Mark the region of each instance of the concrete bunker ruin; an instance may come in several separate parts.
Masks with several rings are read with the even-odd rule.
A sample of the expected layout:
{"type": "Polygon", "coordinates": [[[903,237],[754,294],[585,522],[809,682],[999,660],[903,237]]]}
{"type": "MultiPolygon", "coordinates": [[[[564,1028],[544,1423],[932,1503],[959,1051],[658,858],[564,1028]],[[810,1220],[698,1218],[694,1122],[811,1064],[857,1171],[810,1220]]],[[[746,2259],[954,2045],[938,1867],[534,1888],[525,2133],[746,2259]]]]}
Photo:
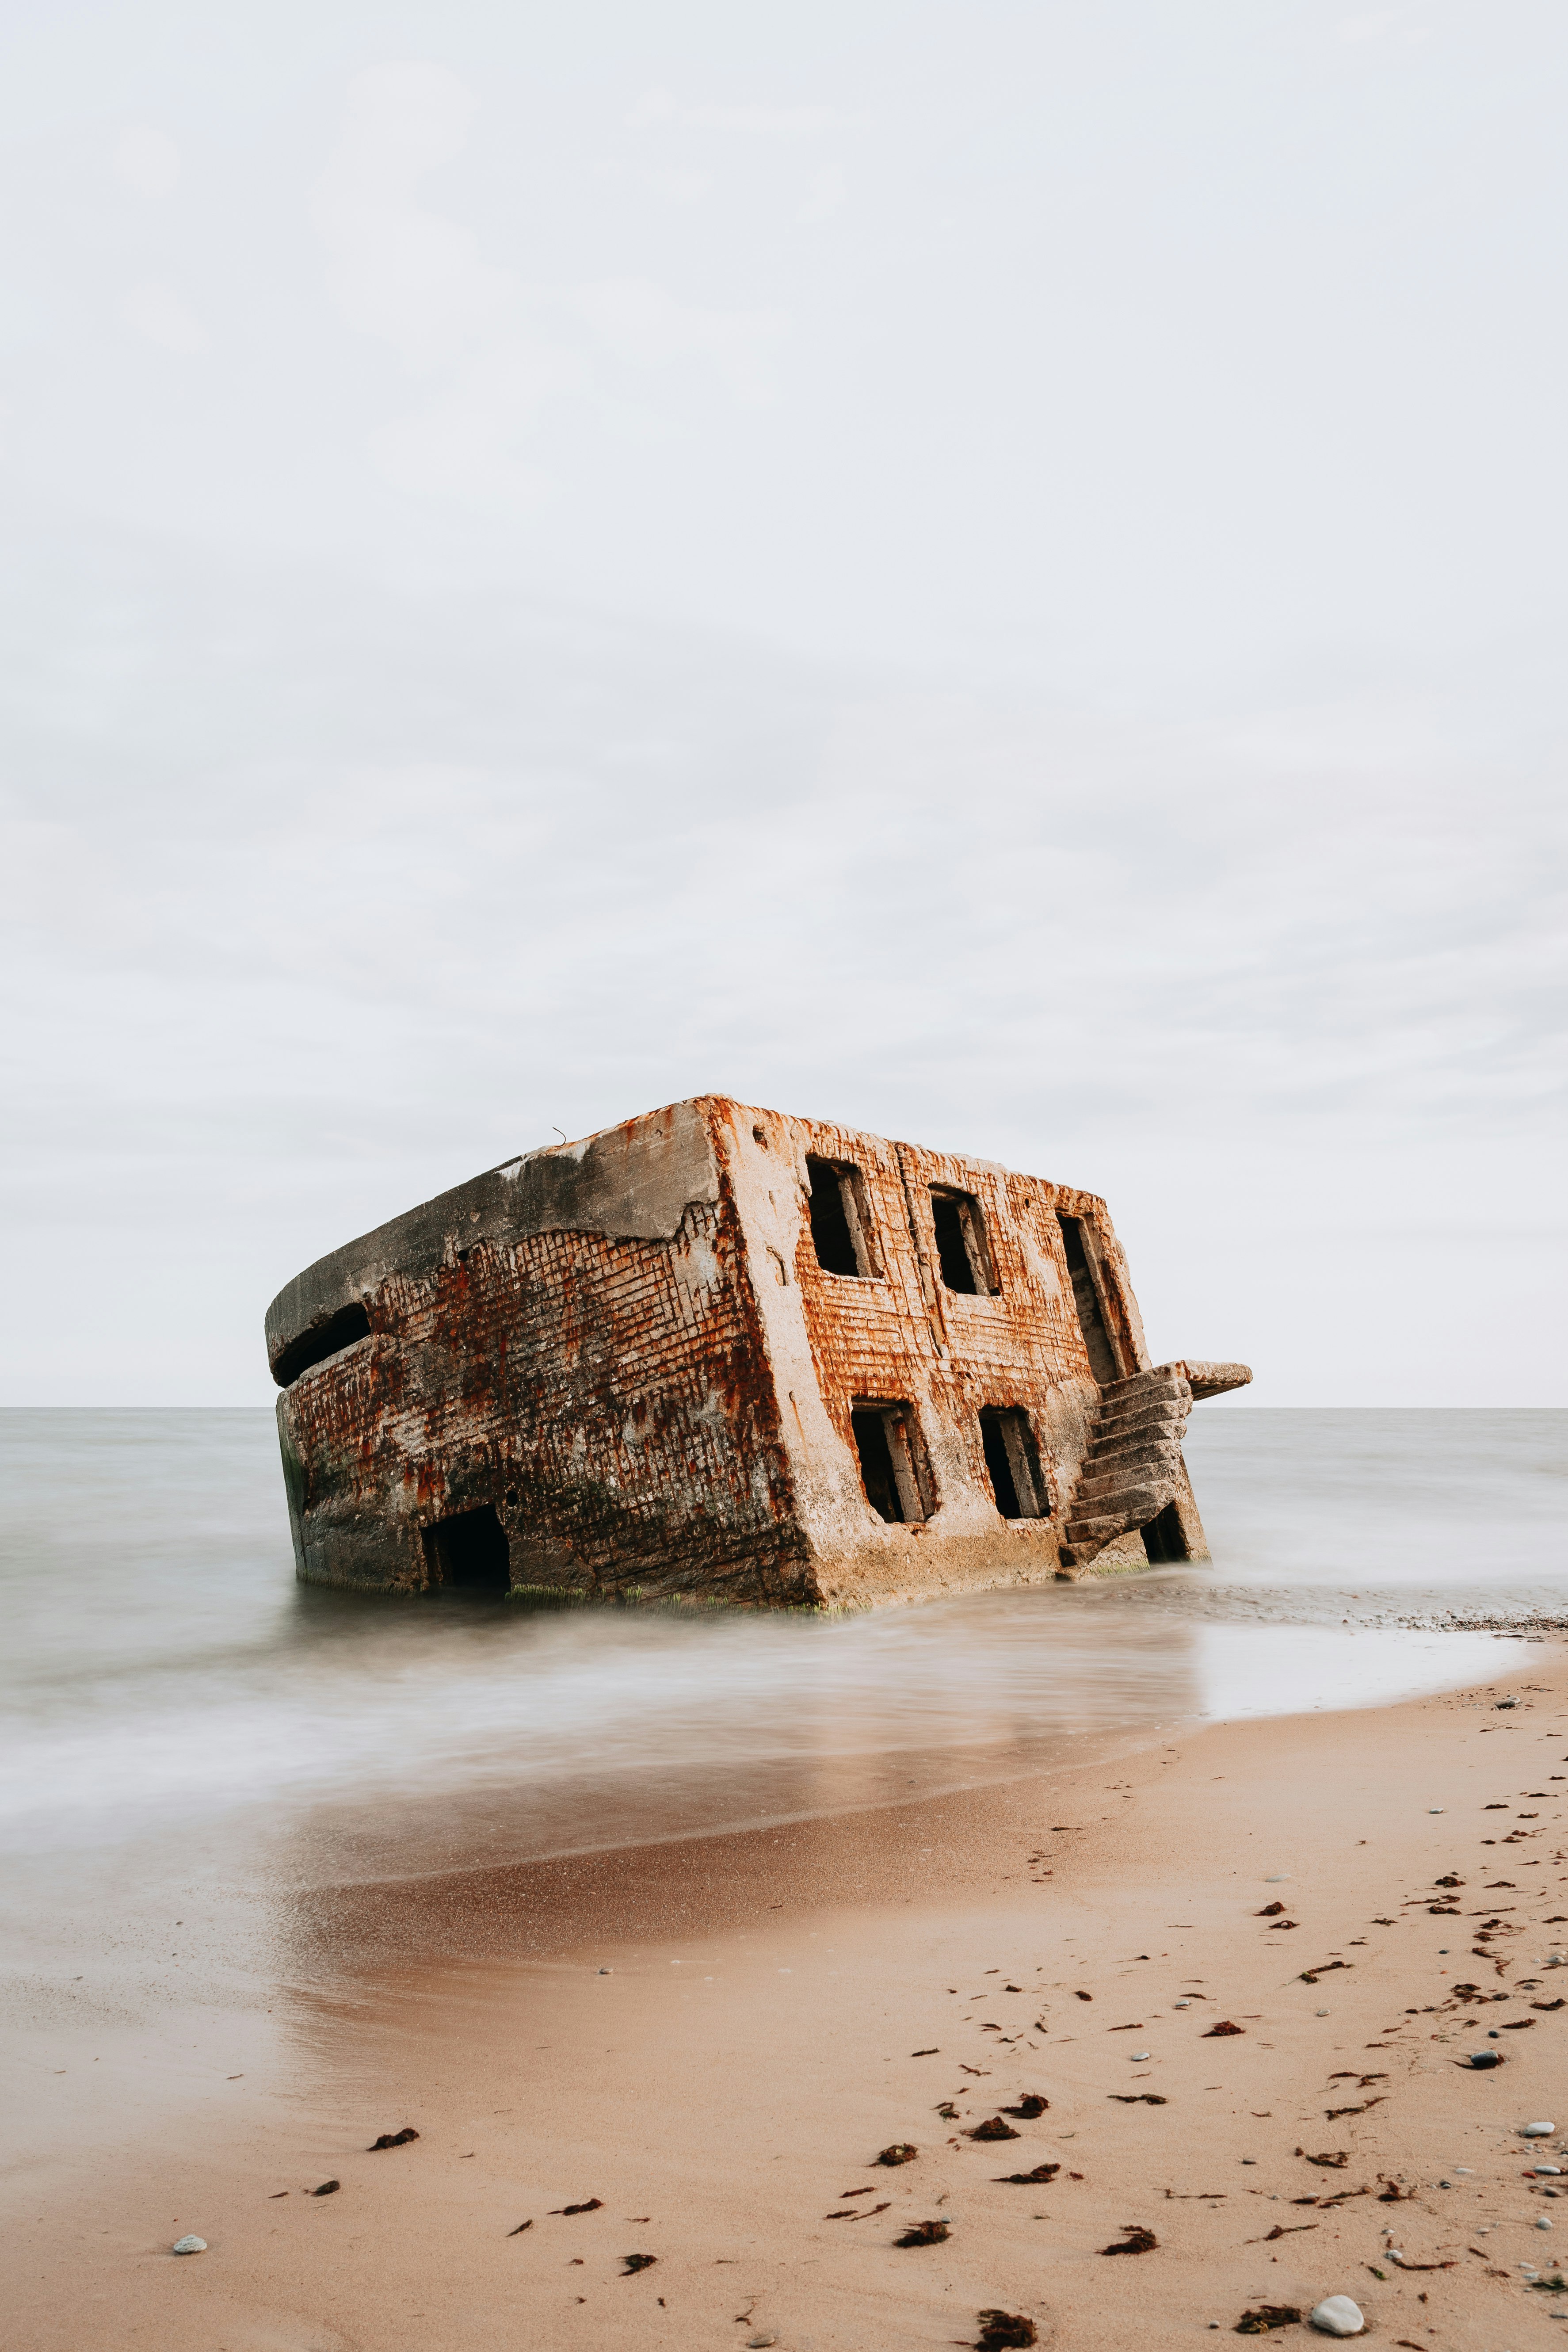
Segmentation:
{"type": "Polygon", "coordinates": [[[406,1591],[451,1584],[497,1591],[843,1607],[1209,1555],[1180,1448],[1192,1402],[1247,1382],[1246,1365],[1150,1360],[1127,1269],[1103,1201],[999,1167],[707,1096],[506,1162],[321,1259],[274,1299],[266,1326],[299,1576],[333,1585],[406,1591]]]}

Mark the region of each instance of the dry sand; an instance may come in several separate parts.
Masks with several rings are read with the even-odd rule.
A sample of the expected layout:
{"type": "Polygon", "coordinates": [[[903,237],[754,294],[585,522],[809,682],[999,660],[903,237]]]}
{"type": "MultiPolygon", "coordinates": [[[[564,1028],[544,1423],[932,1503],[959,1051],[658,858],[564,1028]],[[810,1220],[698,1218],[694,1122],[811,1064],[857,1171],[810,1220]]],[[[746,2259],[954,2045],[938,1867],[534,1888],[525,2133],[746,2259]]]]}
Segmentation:
{"type": "Polygon", "coordinates": [[[297,1997],[284,2082],[234,2085],[226,2121],[204,2109],[133,2132],[105,2113],[98,2147],[13,2183],[5,2259],[6,2352],[156,2346],[158,2352],[336,2352],[341,2348],[777,2347],[784,2352],[974,2343],[983,2309],[1023,2315],[1065,2352],[1195,2343],[1254,2308],[1351,2294],[1385,2345],[1517,2352],[1568,2336],[1568,2297],[1527,2287],[1527,2265],[1553,2275],[1557,2200],[1518,2128],[1536,2117],[1568,2125],[1562,1973],[1542,1964],[1568,1929],[1568,1661],[1543,1646],[1531,1670],[1492,1688],[1382,1709],[1220,1727],[1104,1765],[835,1822],[342,1896],[298,1917],[300,1978],[337,1953],[340,1991],[297,1997]],[[968,2134],[1032,2093],[1050,2104],[995,2142],[968,2134]],[[945,2242],[900,2248],[899,2235],[927,2219],[947,2223],[945,2242]],[[1152,2251],[1108,2255],[1132,2229],[1153,2232],[1152,2251]],[[408,2125],[417,2140],[378,2154],[367,2143],[408,2125]],[[1507,2062],[1487,2074],[1457,2062],[1490,2046],[1507,2062]],[[194,2259],[167,2251],[188,2230],[209,2242],[194,2259]],[[894,2142],[919,2149],[896,2168],[875,2160],[894,2142]],[[1047,2165],[1048,2183],[999,2179],[1047,2165]]]}

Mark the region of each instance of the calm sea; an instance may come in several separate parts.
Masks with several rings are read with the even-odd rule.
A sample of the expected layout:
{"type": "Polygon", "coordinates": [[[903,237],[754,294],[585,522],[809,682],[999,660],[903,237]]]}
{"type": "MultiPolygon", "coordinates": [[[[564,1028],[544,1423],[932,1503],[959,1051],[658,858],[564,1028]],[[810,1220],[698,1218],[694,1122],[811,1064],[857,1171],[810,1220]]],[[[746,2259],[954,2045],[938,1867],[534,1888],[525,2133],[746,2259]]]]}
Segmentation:
{"type": "Polygon", "coordinates": [[[1286,1411],[1206,1406],[1194,1412],[1187,1453],[1215,1563],[1041,1590],[976,1595],[847,1619],[668,1610],[537,1610],[453,1593],[408,1600],[336,1594],[295,1583],[272,1419],[267,1411],[0,1412],[5,1466],[0,1855],[12,2011],[29,2032],[89,1998],[144,2037],[180,1977],[241,2008],[268,1985],[274,1910],[288,1887],[414,1874],[789,1819],[1008,1777],[1202,1719],[1354,1705],[1485,1679],[1530,1657],[1523,1633],[1443,1630],[1447,1620],[1568,1615],[1568,1412],[1286,1411]]]}

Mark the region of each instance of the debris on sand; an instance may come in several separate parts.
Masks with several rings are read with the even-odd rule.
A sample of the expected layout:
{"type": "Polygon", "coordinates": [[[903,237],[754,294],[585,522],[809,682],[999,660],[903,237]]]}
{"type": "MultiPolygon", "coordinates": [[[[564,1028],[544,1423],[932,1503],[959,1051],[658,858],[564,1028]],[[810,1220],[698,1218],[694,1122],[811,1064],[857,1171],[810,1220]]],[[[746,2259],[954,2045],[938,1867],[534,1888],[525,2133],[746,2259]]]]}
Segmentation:
{"type": "Polygon", "coordinates": [[[914,2224],[894,2242],[898,2247],[923,2246],[942,2242],[950,2237],[950,2226],[946,2221],[939,2220],[928,2220],[914,2224]]]}
{"type": "Polygon", "coordinates": [[[570,2204],[561,2209],[552,2209],[552,2217],[570,2216],[601,2210],[603,2201],[595,2197],[582,2202],[570,2204]]]}
{"type": "Polygon", "coordinates": [[[342,2183],[336,2179],[331,2179],[308,2193],[319,2198],[327,2196],[338,2192],[342,2183]]]}
{"type": "Polygon", "coordinates": [[[1255,1916],[1261,1917],[1274,1917],[1283,1914],[1287,1906],[1283,1901],[1277,1900],[1262,1907],[1255,1916]]]}
{"type": "Polygon", "coordinates": [[[1004,2113],[1027,2119],[1034,2119],[1048,2110],[1049,2101],[1041,2095],[1026,2094],[1021,2095],[1017,2103],[1004,2107],[1004,2113]]]}
{"type": "Polygon", "coordinates": [[[416,2140],[421,2137],[416,2130],[406,2126],[395,2133],[383,2133],[371,2145],[370,2152],[375,2152],[402,2146],[416,2140]]]}
{"type": "Polygon", "coordinates": [[[521,2234],[531,2228],[533,2224],[532,2219],[529,2218],[507,2233],[508,2236],[521,2234]]]}
{"type": "Polygon", "coordinates": [[[1099,2251],[1104,2256],[1135,2254],[1156,2249],[1160,2243],[1152,2231],[1142,2225],[1122,2224],[1126,2235],[1123,2240],[1113,2242],[1099,2251]]]}
{"type": "Polygon", "coordinates": [[[1337,1959],[1320,1964],[1314,1969],[1300,1972],[1299,1980],[1310,1984],[1317,1984],[1321,1974],[1351,1968],[1354,1965],[1337,1959]]]}
{"type": "Polygon", "coordinates": [[[658,2258],[647,2253],[628,2253],[620,2257],[626,2267],[621,2275],[626,2276],[635,2274],[655,2264],[658,2258]]]}
{"type": "Polygon", "coordinates": [[[1246,2312],[1236,2326],[1234,2332],[1248,2335],[1265,2335],[1276,2329],[1300,2323],[1303,2317],[1301,2310],[1297,2306],[1266,2304],[1246,2312]]]}
{"type": "Polygon", "coordinates": [[[981,2333],[976,2341],[976,2352],[1014,2352],[1014,2347],[1028,2347],[1037,2344],[1037,2333],[1035,2324],[1025,2315],[1006,2313],[999,2309],[989,2309],[978,2313],[981,2333]]]}
{"type": "Polygon", "coordinates": [[[1127,2104],[1146,2104],[1159,2107],[1169,2102],[1163,2095],[1143,2094],[1139,2095],[1107,2095],[1110,2098],[1117,2103],[1127,2104]]]}
{"type": "Polygon", "coordinates": [[[879,2166],[889,2168],[899,2167],[914,2160],[918,2155],[918,2148],[911,2143],[894,2143],[881,2150],[874,2160],[879,2166]]]}
{"type": "Polygon", "coordinates": [[[1228,2020],[1222,2020],[1208,2029],[1201,2038],[1219,2038],[1241,2035],[1246,2031],[1243,2027],[1228,2020]]]}
{"type": "Polygon", "coordinates": [[[994,2177],[998,2183],[1005,2185],[1038,2185],[1049,2183],[1061,2169],[1059,2162],[1043,2162],[1028,2172],[1017,2172],[1012,2175],[994,2177]]]}
{"type": "Polygon", "coordinates": [[[964,2136],[979,2142],[993,2142],[1016,2139],[1022,2136],[998,2115],[967,2130],[964,2136]]]}
{"type": "Polygon", "coordinates": [[[1310,2164],[1326,2168],[1343,2168],[1349,2162],[1349,2151],[1325,2152],[1309,2154],[1299,2146],[1294,2152],[1299,2157],[1302,2157],[1310,2164]]]}

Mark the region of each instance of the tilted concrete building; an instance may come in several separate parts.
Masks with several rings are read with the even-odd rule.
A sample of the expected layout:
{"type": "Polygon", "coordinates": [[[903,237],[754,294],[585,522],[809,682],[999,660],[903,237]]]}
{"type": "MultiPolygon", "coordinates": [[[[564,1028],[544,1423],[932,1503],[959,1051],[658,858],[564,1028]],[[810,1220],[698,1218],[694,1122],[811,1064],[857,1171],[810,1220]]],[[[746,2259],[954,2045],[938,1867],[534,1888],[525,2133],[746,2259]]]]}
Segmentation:
{"type": "Polygon", "coordinates": [[[981,1162],[704,1096],[503,1164],[332,1253],[289,1283],[268,1310],[267,1329],[299,1575],[335,1585],[412,1591],[446,1583],[574,1594],[841,1606],[1078,1574],[1083,1568],[1208,1556],[1180,1449],[1191,1402],[1248,1381],[1245,1365],[1150,1362],[1126,1265],[1103,1202],[1090,1194],[981,1162]]]}

